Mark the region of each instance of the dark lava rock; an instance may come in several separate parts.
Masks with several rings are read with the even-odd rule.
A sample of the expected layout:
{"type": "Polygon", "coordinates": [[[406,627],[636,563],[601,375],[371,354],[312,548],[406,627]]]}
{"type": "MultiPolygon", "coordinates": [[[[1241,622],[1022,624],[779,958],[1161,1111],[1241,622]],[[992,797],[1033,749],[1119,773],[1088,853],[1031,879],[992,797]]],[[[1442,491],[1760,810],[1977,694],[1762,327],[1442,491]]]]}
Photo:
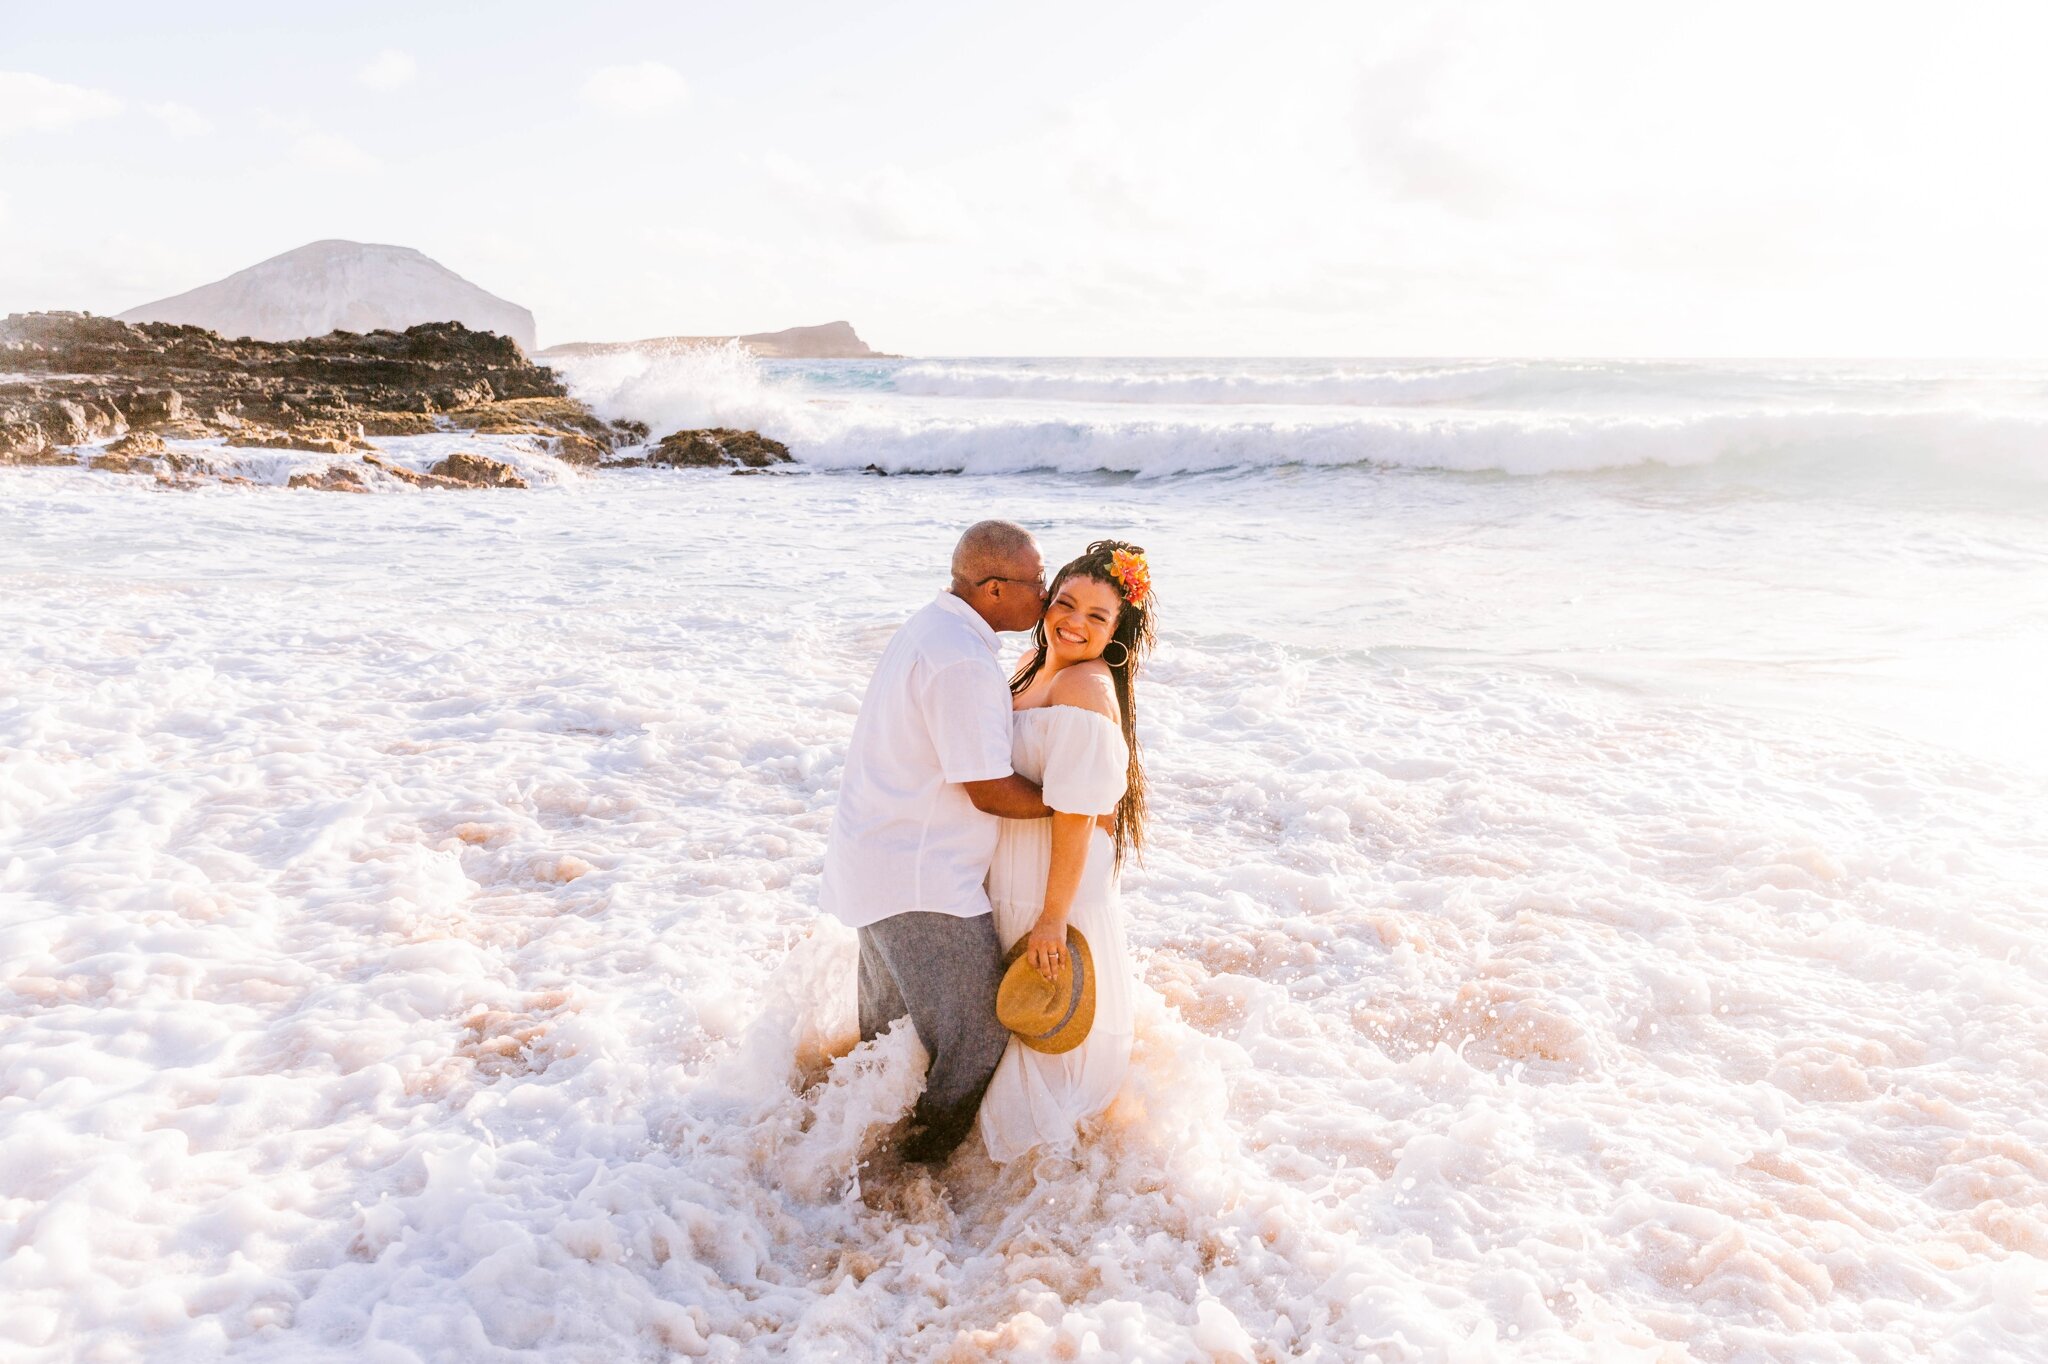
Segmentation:
{"type": "Polygon", "coordinates": [[[168,389],[161,390],[137,389],[129,395],[125,409],[130,424],[139,427],[152,427],[182,422],[187,416],[183,395],[174,390],[168,389]]]}
{"type": "Polygon", "coordinates": [[[108,445],[106,454],[125,456],[131,458],[162,458],[169,454],[165,441],[160,435],[150,431],[132,431],[108,445]]]}
{"type": "Polygon", "coordinates": [[[137,457],[109,452],[94,457],[88,462],[92,470],[128,474],[155,474],[157,470],[156,460],[146,457],[137,457]]]}
{"type": "Polygon", "coordinates": [[[209,480],[243,483],[247,480],[227,475],[223,467],[201,455],[169,449],[163,437],[154,431],[132,431],[107,446],[104,452],[90,461],[89,467],[96,470],[136,474],[154,474],[159,481],[171,486],[188,487],[209,480]]]}
{"type": "Polygon", "coordinates": [[[38,425],[31,423],[12,423],[0,418],[0,466],[34,466],[57,467],[78,465],[79,460],[76,452],[50,443],[38,425]]]}
{"type": "Polygon", "coordinates": [[[442,419],[430,413],[409,411],[371,412],[361,414],[357,422],[358,428],[366,437],[388,437],[433,434],[443,429],[442,419]]]}
{"type": "Polygon", "coordinates": [[[706,428],[676,432],[664,438],[648,455],[649,464],[683,467],[724,467],[741,466],[755,468],[792,461],[787,446],[756,432],[731,428],[706,428]]]}
{"type": "Polygon", "coordinates": [[[239,437],[242,444],[343,453],[368,449],[366,436],[468,430],[533,435],[571,462],[594,464],[619,444],[619,433],[570,396],[550,369],[531,363],[513,340],[450,322],[362,334],[342,332],[287,342],[228,340],[201,328],[164,323],[133,324],[77,313],[31,313],[0,318],[0,372],[18,376],[0,383],[0,463],[53,462],[56,449],[117,437],[131,427],[193,437],[239,437]]]}
{"type": "Polygon", "coordinates": [[[465,486],[484,487],[525,488],[530,486],[506,463],[466,452],[459,452],[442,460],[432,468],[430,475],[465,486]]]}
{"type": "Polygon", "coordinates": [[[352,422],[327,421],[298,424],[285,431],[247,429],[229,437],[226,442],[229,447],[295,450],[341,455],[376,449],[363,437],[361,425],[352,422]]]}
{"type": "Polygon", "coordinates": [[[456,411],[447,417],[451,424],[483,434],[524,435],[539,438],[556,457],[576,466],[595,467],[614,447],[618,438],[611,425],[602,421],[573,399],[527,398],[495,402],[485,409],[456,411]]]}
{"type": "Polygon", "coordinates": [[[369,491],[359,470],[349,466],[331,466],[316,473],[302,472],[291,475],[287,483],[287,487],[342,492],[365,493],[369,491]]]}
{"type": "MultiPolygon", "coordinates": [[[[128,429],[128,423],[103,385],[82,383],[73,388],[21,382],[0,385],[0,463],[74,463],[73,457],[59,461],[45,457],[60,447],[89,443],[120,435],[128,429]]],[[[10,357],[0,348],[0,370],[9,367],[10,357]]]]}
{"type": "Polygon", "coordinates": [[[480,379],[466,386],[435,389],[430,396],[438,410],[451,411],[462,409],[487,407],[493,402],[496,396],[488,380],[480,379]]]}
{"type": "Polygon", "coordinates": [[[413,486],[445,486],[450,482],[431,475],[423,475],[404,467],[380,458],[374,454],[365,454],[362,458],[362,463],[413,486]]]}

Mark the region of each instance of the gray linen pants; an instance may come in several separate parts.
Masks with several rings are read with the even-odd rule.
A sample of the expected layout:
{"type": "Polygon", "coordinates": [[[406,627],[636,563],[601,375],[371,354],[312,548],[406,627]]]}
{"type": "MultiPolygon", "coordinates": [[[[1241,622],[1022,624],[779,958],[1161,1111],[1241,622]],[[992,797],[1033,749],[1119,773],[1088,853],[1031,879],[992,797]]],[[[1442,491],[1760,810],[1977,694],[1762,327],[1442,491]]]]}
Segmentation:
{"type": "Polygon", "coordinates": [[[912,1113],[912,1127],[902,1149],[906,1160],[935,1162],[946,1159],[970,1131],[985,1090],[1005,1050],[1009,1035],[995,1016],[995,1001],[1001,977],[999,944],[992,914],[966,918],[935,912],[915,911],[898,914],[859,929],[858,1007],[861,1038],[869,1041],[907,1012],[929,1057],[925,1088],[912,1113]]]}

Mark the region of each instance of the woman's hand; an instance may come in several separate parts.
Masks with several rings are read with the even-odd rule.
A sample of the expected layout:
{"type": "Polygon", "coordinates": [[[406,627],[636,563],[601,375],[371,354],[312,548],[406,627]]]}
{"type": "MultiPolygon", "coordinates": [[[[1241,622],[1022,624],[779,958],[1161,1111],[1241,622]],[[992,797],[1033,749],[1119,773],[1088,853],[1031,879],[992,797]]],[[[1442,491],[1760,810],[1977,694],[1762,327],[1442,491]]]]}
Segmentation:
{"type": "Polygon", "coordinates": [[[1066,923],[1063,915],[1057,918],[1041,917],[1028,934],[1026,956],[1049,984],[1055,982],[1067,954],[1066,923]]]}

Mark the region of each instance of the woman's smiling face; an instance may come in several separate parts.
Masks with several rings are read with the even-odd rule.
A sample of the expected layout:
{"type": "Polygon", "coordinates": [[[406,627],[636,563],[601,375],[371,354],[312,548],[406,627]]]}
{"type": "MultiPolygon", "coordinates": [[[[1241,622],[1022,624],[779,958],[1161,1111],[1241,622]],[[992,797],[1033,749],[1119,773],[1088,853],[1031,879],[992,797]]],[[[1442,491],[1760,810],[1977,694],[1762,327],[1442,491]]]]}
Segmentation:
{"type": "Polygon", "coordinates": [[[1075,576],[1059,583],[1047,606],[1044,621],[1049,655],[1062,666],[1100,656],[1113,634],[1122,604],[1121,594],[1109,584],[1088,577],[1075,576]]]}

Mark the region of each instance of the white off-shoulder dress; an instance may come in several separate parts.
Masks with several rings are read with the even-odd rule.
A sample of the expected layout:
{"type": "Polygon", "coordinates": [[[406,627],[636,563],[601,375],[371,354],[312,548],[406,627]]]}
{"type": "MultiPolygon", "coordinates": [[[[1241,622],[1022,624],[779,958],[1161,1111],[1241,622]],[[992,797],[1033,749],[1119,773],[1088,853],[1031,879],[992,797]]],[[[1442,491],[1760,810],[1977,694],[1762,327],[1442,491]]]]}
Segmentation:
{"type": "MultiPolygon", "coordinates": [[[[1117,1095],[1129,1067],[1133,1041],[1132,965],[1118,896],[1112,839],[1099,825],[1090,832],[1086,863],[1067,921],[1087,938],[1097,977],[1094,1022],[1084,1042],[1056,1056],[1035,1052],[1012,1037],[979,1108],[978,1126],[989,1156],[1001,1164],[1039,1145],[1071,1141],[1080,1122],[1106,1109],[1117,1095]]],[[[1069,705],[1047,705],[1014,713],[1012,767],[1041,785],[1047,806],[1064,814],[1112,814],[1127,788],[1128,749],[1118,724],[1097,712],[1069,705]]],[[[1051,852],[1051,819],[1003,821],[987,884],[998,936],[1005,952],[1032,929],[1043,909],[1051,852]]]]}

